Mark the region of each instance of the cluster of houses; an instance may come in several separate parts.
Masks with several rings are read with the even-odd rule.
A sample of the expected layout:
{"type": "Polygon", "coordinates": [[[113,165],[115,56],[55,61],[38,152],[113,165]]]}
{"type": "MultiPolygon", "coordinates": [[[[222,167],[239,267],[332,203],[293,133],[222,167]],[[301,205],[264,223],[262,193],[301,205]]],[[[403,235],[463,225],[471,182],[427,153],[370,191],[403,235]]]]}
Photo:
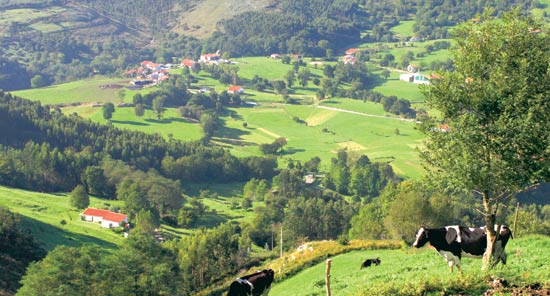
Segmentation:
{"type": "Polygon", "coordinates": [[[129,78],[133,78],[130,84],[137,86],[155,85],[156,84],[169,79],[169,71],[173,64],[160,64],[149,61],[145,61],[141,62],[140,67],[126,71],[124,75],[129,78]]]}
{"type": "Polygon", "coordinates": [[[357,48],[351,48],[346,50],[343,59],[344,64],[352,64],[352,65],[358,62],[358,60],[355,55],[361,50],[357,48]]]}
{"type": "Polygon", "coordinates": [[[201,54],[198,61],[195,61],[191,59],[185,59],[181,61],[180,66],[180,67],[184,67],[191,68],[197,63],[206,64],[217,64],[224,63],[228,64],[232,63],[232,61],[225,59],[223,59],[220,51],[219,50],[214,53],[209,53],[201,54]]]}

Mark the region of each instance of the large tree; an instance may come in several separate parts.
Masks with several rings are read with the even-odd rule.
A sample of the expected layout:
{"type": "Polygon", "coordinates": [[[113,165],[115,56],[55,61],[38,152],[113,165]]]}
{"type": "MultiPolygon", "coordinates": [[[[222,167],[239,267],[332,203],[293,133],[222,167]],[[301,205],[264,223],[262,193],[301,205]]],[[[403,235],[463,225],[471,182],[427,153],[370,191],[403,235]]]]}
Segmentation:
{"type": "Polygon", "coordinates": [[[455,29],[456,45],[454,52],[454,71],[444,73],[424,90],[429,106],[439,111],[440,117],[422,126],[427,136],[426,146],[420,155],[426,164],[429,176],[446,183],[447,189],[451,186],[468,190],[482,201],[484,219],[488,231],[487,240],[488,245],[483,262],[483,270],[489,270],[494,264],[494,242],[498,233],[492,225],[502,222],[498,211],[508,202],[513,195],[539,183],[549,180],[550,143],[550,83],[550,35],[533,19],[522,16],[516,11],[505,15],[502,19],[492,19],[486,14],[480,19],[467,22],[455,29]],[[440,128],[442,121],[451,129],[440,128]]]}
{"type": "Polygon", "coordinates": [[[84,186],[79,184],[71,191],[70,196],[70,202],[71,206],[76,207],[74,208],[81,209],[86,208],[90,204],[90,200],[87,192],[85,187],[84,186]]]}
{"type": "Polygon", "coordinates": [[[109,102],[108,102],[103,105],[102,110],[104,119],[109,120],[112,118],[112,115],[115,111],[115,107],[113,103],[109,102]]]}

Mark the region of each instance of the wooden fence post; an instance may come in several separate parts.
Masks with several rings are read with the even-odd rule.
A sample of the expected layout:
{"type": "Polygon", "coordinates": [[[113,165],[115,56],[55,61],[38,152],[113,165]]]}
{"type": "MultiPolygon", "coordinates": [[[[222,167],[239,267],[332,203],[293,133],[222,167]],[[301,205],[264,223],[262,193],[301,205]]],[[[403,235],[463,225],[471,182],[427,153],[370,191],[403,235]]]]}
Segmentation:
{"type": "Polygon", "coordinates": [[[327,296],[331,296],[330,285],[330,275],[331,263],[331,259],[327,259],[326,262],[326,273],[325,277],[326,285],[326,290],[327,296]]]}
{"type": "Polygon", "coordinates": [[[517,237],[516,229],[517,223],[518,214],[519,212],[520,202],[517,202],[517,206],[516,208],[514,221],[513,232],[513,236],[516,237],[517,237]]]}

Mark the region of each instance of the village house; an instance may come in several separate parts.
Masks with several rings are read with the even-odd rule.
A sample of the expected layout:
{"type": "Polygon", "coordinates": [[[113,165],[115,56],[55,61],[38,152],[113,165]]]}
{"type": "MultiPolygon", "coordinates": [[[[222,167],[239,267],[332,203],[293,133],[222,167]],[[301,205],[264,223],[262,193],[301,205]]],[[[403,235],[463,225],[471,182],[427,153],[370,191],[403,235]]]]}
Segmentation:
{"type": "Polygon", "coordinates": [[[244,88],[240,87],[242,86],[231,85],[233,86],[229,86],[227,92],[230,94],[240,94],[244,93],[244,88]]]}
{"type": "Polygon", "coordinates": [[[119,227],[124,225],[128,222],[127,215],[122,214],[114,212],[108,210],[104,210],[93,208],[87,208],[81,215],[82,219],[86,221],[93,222],[97,222],[101,223],[101,226],[107,228],[114,228],[119,227]]]}
{"type": "Polygon", "coordinates": [[[420,84],[429,84],[430,77],[417,73],[408,73],[404,74],[401,74],[400,76],[400,80],[403,81],[411,83],[420,84]]]}
{"type": "Polygon", "coordinates": [[[351,55],[347,55],[343,57],[344,64],[349,64],[353,65],[353,64],[357,63],[358,59],[355,56],[351,55]]]}
{"type": "Polygon", "coordinates": [[[407,68],[407,71],[410,73],[415,73],[419,71],[419,67],[417,65],[413,64],[409,64],[407,68]]]}
{"type": "Polygon", "coordinates": [[[192,68],[196,62],[193,60],[189,59],[185,59],[181,61],[180,66],[183,67],[192,68]]]}
{"type": "Polygon", "coordinates": [[[215,52],[217,53],[213,53],[201,54],[199,61],[203,63],[209,63],[213,62],[217,63],[221,58],[221,55],[219,50],[215,52]]]}
{"type": "Polygon", "coordinates": [[[358,51],[359,53],[359,49],[357,48],[349,48],[351,49],[347,49],[345,52],[346,57],[347,56],[351,55],[355,55],[358,51]]]}

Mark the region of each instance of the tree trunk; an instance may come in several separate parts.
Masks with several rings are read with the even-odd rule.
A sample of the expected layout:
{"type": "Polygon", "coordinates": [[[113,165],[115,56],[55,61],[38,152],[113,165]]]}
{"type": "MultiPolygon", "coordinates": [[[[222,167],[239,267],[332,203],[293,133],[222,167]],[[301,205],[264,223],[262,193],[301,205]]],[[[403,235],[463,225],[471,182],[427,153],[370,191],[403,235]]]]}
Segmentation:
{"type": "Polygon", "coordinates": [[[490,270],[493,266],[492,262],[494,261],[492,257],[494,252],[494,243],[496,240],[496,233],[494,228],[496,217],[495,213],[492,212],[492,206],[489,200],[489,195],[486,191],[483,195],[483,202],[485,218],[485,224],[487,235],[487,247],[485,252],[483,256],[482,267],[482,271],[486,272],[486,271],[490,270]]]}

